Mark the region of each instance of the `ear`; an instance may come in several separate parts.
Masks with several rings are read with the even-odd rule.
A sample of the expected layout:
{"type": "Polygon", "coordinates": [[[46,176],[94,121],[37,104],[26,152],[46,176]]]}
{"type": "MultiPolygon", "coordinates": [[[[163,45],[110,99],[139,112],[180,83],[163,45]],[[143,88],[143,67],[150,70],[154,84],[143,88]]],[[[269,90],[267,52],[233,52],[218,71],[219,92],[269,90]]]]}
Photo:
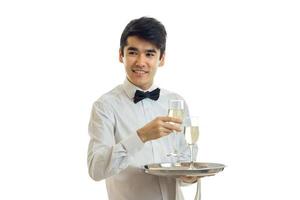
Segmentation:
{"type": "Polygon", "coordinates": [[[160,62],[159,65],[159,67],[162,67],[164,65],[165,61],[165,54],[163,54],[159,62],[160,62]]]}
{"type": "Polygon", "coordinates": [[[123,60],[124,56],[123,58],[121,47],[119,50],[119,62],[123,63],[123,60]]]}

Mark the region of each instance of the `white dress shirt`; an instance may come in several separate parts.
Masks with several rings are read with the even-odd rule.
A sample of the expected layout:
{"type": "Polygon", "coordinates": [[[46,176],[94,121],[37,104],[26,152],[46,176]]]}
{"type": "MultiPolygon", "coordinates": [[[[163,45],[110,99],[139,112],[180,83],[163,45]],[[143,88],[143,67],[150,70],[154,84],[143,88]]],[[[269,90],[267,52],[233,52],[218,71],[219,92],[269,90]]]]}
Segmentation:
{"type": "MultiPolygon", "coordinates": [[[[170,135],[154,140],[143,143],[138,136],[136,131],[155,118],[159,116],[168,116],[168,101],[171,99],[183,99],[178,94],[161,89],[159,99],[156,101],[147,98],[135,104],[132,100],[137,89],[141,90],[126,79],[123,84],[118,86],[109,92],[100,97],[93,105],[89,126],[90,141],[88,151],[88,162],[89,174],[91,178],[98,181],[106,178],[106,184],[108,195],[110,200],[173,200],[181,198],[174,196],[181,193],[178,181],[173,178],[161,177],[151,175],[144,173],[144,165],[152,163],[172,162],[171,158],[165,155],[173,151],[174,138],[170,135]]],[[[177,134],[179,138],[179,152],[185,152],[184,160],[188,159],[188,148],[185,142],[183,134],[177,134]]],[[[188,109],[185,103],[185,115],[188,115],[188,109]]],[[[156,89],[153,85],[148,91],[156,89]]]]}

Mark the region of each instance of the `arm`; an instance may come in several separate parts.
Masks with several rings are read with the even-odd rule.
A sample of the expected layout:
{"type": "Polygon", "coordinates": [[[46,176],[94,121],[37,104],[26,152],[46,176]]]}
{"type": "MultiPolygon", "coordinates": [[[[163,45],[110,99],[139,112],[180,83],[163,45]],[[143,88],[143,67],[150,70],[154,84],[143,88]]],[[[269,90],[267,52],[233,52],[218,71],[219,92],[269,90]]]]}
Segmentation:
{"type": "Polygon", "coordinates": [[[88,152],[88,162],[89,174],[92,179],[98,181],[119,173],[121,171],[127,168],[129,164],[129,158],[134,156],[136,152],[140,151],[143,147],[145,142],[159,138],[169,134],[170,133],[175,130],[180,130],[179,125],[170,124],[169,122],[181,123],[181,121],[175,118],[167,117],[158,117],[153,120],[129,136],[118,143],[117,144],[114,137],[115,121],[112,109],[109,109],[109,105],[104,106],[104,102],[96,102],[93,106],[89,126],[89,130],[90,140],[88,152]]]}
{"type": "Polygon", "coordinates": [[[90,177],[96,181],[99,181],[106,178],[111,176],[117,174],[124,169],[126,169],[129,163],[129,157],[132,156],[143,147],[143,143],[137,135],[138,134],[133,134],[129,137],[123,140],[118,143],[115,142],[114,134],[115,122],[114,115],[111,108],[102,102],[95,102],[92,109],[89,125],[89,129],[90,141],[88,151],[88,165],[89,173],[90,177]]]}

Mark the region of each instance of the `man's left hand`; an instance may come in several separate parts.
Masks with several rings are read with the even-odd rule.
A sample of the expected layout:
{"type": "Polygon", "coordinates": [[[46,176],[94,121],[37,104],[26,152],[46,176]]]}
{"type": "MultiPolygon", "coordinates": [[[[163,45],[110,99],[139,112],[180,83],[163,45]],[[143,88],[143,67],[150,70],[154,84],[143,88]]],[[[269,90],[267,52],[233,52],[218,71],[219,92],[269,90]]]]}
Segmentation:
{"type": "Polygon", "coordinates": [[[181,176],[180,178],[183,182],[191,184],[197,182],[197,180],[201,177],[193,176],[181,176]]]}

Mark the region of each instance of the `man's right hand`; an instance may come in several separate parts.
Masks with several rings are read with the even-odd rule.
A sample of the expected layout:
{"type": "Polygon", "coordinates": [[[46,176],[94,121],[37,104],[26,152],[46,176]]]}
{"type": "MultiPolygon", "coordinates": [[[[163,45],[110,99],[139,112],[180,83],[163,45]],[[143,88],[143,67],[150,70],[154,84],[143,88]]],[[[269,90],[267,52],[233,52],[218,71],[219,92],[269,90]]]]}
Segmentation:
{"type": "Polygon", "coordinates": [[[175,131],[176,132],[180,132],[181,130],[180,125],[182,122],[182,120],[177,118],[165,116],[161,116],[156,118],[147,124],[143,127],[137,130],[137,133],[140,138],[144,143],[151,140],[157,139],[161,137],[165,136],[175,131]]]}

